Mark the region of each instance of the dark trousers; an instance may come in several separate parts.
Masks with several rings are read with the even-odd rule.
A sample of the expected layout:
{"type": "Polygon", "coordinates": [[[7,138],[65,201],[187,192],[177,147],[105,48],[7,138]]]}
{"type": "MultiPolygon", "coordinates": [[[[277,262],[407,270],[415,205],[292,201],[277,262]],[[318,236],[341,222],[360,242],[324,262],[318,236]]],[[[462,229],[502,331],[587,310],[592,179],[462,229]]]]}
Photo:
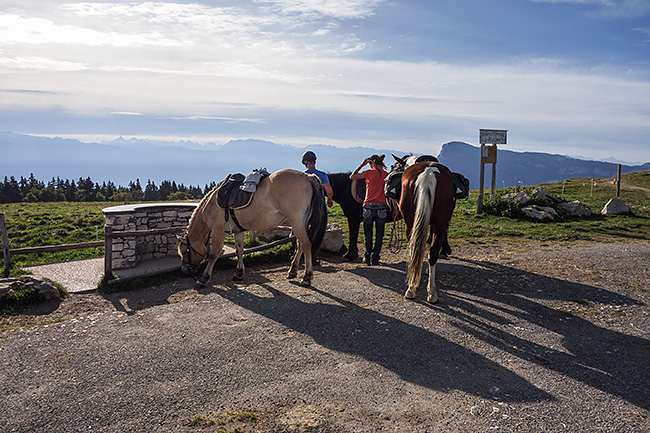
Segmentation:
{"type": "Polygon", "coordinates": [[[379,262],[385,229],[385,224],[387,217],[387,208],[384,204],[378,203],[369,203],[363,207],[363,221],[364,233],[365,255],[365,262],[368,264],[378,264],[379,262]],[[373,245],[373,223],[376,231],[374,245],[373,245]]]}

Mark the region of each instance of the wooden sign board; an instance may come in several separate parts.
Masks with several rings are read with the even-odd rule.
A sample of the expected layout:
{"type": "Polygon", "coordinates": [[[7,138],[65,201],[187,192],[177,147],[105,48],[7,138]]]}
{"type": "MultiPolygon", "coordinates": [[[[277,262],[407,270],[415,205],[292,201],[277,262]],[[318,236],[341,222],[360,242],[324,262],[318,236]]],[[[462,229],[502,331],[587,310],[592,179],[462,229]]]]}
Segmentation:
{"type": "Polygon", "coordinates": [[[497,160],[497,149],[496,145],[492,145],[494,146],[482,146],[482,155],[481,162],[483,163],[487,163],[496,164],[497,160]]]}
{"type": "Polygon", "coordinates": [[[480,136],[479,143],[483,145],[484,144],[506,144],[507,138],[507,130],[500,130],[480,129],[480,136]]]}

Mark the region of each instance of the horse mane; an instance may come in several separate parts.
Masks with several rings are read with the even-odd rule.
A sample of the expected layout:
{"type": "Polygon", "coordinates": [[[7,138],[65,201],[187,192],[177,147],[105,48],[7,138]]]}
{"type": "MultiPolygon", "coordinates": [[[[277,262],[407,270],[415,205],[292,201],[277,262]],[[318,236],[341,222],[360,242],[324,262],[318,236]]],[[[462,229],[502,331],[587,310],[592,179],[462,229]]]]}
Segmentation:
{"type": "Polygon", "coordinates": [[[215,186],[207,193],[203,197],[193,212],[191,216],[188,224],[188,228],[192,227],[195,218],[198,214],[203,212],[209,201],[213,198],[217,191],[227,179],[224,179],[215,186]]]}

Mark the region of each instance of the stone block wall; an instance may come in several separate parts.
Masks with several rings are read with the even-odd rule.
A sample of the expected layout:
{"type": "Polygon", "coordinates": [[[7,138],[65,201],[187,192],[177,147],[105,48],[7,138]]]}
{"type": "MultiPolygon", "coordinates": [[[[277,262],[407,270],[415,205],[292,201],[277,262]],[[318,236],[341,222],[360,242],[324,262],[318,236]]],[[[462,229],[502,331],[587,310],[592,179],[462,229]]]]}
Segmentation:
{"type": "MultiPolygon", "coordinates": [[[[186,228],[190,218],[197,205],[193,203],[153,203],[143,204],[116,206],[103,209],[106,226],[110,226],[114,236],[120,232],[143,231],[157,229],[173,229],[186,228]]],[[[112,251],[104,253],[111,255],[113,269],[135,268],[139,262],[176,255],[176,233],[171,233],[140,236],[113,237],[112,251]]]]}

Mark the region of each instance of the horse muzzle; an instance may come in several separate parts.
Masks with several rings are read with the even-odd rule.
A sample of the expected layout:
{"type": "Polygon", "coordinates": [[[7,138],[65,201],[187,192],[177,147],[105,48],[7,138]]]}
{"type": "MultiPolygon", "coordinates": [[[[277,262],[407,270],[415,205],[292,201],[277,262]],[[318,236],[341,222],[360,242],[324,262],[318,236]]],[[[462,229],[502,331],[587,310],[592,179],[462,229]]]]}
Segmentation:
{"type": "Polygon", "coordinates": [[[198,266],[186,265],[182,265],[181,267],[181,271],[183,275],[187,276],[191,276],[193,277],[198,275],[199,273],[199,268],[198,266]]]}

